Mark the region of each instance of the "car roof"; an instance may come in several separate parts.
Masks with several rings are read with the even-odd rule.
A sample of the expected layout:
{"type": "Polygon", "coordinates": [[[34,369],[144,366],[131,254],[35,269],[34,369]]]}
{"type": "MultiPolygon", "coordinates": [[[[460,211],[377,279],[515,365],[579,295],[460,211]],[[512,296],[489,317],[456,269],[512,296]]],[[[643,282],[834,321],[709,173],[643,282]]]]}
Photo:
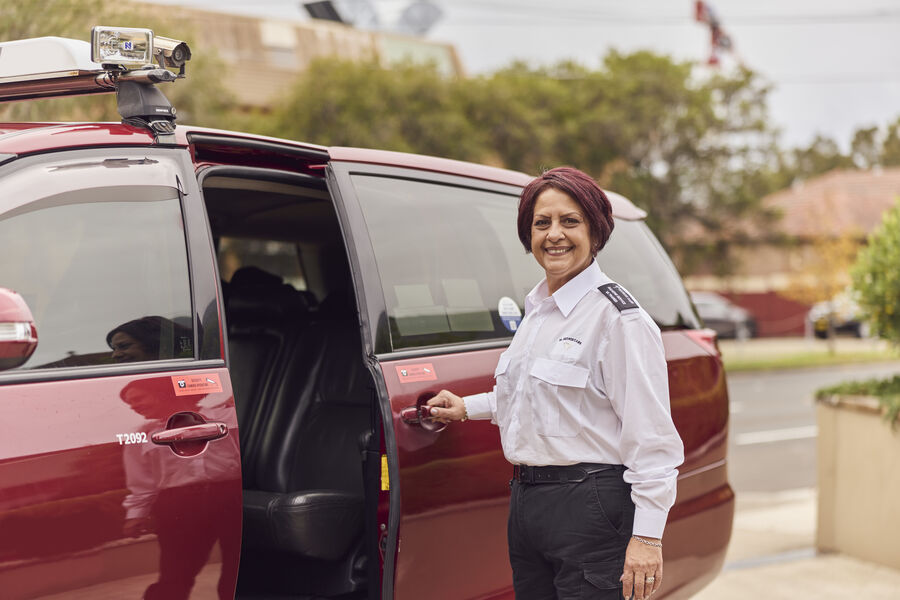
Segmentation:
{"type": "MultiPolygon", "coordinates": [[[[331,161],[364,163],[414,169],[438,173],[458,175],[520,187],[526,185],[533,177],[521,172],[469,162],[409,153],[339,146],[328,147],[254,134],[200,127],[179,125],[175,132],[178,145],[189,146],[191,134],[203,134],[227,139],[266,142],[285,146],[295,149],[327,153],[331,161]]],[[[0,154],[20,155],[75,148],[111,146],[153,146],[155,137],[149,130],[120,123],[44,123],[0,123],[0,154]]],[[[646,212],[634,205],[630,200],[614,192],[606,191],[616,217],[625,220],[639,220],[646,217],[646,212]]]]}

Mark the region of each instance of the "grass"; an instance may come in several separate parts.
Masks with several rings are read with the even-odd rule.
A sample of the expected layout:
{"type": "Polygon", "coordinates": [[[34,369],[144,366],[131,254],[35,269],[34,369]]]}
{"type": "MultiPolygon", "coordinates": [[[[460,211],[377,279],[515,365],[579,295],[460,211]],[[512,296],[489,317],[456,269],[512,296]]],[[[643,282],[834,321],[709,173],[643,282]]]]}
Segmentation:
{"type": "Polygon", "coordinates": [[[723,354],[723,361],[728,372],[786,369],[827,366],[845,364],[898,360],[898,354],[890,350],[857,350],[853,351],[841,351],[831,354],[827,352],[811,351],[804,351],[764,356],[756,355],[747,356],[723,354]]]}
{"type": "Polygon", "coordinates": [[[871,396],[877,398],[885,411],[885,420],[896,427],[900,413],[900,375],[887,379],[873,379],[861,381],[850,381],[817,390],[816,397],[820,398],[837,395],[871,396]]]}

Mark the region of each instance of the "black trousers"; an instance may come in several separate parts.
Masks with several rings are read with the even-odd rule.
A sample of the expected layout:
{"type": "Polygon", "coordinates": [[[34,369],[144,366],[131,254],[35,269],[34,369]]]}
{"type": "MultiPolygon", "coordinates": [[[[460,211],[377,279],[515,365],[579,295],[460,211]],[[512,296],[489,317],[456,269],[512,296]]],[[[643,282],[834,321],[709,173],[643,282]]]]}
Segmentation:
{"type": "Polygon", "coordinates": [[[619,579],[623,571],[625,554],[633,526],[634,506],[630,496],[631,486],[623,481],[623,468],[613,468],[590,475],[585,481],[575,483],[553,483],[525,484],[512,481],[508,530],[509,549],[516,600],[622,600],[622,585],[619,579]]]}

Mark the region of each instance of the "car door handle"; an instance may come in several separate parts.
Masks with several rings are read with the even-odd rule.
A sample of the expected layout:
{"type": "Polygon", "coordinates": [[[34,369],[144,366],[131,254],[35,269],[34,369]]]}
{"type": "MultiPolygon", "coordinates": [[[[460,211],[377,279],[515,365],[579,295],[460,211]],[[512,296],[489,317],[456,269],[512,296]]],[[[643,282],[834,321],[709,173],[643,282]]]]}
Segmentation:
{"type": "Polygon", "coordinates": [[[151,435],[151,441],[156,444],[162,445],[173,444],[181,442],[202,441],[211,441],[225,436],[228,431],[227,424],[219,422],[209,422],[206,423],[182,427],[156,432],[151,435]]]}
{"type": "Polygon", "coordinates": [[[426,404],[421,404],[414,406],[409,406],[401,409],[400,414],[401,420],[408,425],[416,425],[421,427],[427,431],[438,432],[446,428],[448,424],[432,420],[430,416],[430,407],[426,404]]]}

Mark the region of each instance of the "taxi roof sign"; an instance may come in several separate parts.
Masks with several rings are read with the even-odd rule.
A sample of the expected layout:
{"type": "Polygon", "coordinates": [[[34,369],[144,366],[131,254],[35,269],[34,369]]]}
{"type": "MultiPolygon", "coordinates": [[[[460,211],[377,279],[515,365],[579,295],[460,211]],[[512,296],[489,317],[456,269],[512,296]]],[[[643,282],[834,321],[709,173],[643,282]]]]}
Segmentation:
{"type": "Polygon", "coordinates": [[[0,42],[0,81],[22,81],[75,75],[81,72],[99,72],[103,70],[101,65],[90,60],[91,46],[88,42],[58,37],[42,37],[16,41],[0,42]]]}

